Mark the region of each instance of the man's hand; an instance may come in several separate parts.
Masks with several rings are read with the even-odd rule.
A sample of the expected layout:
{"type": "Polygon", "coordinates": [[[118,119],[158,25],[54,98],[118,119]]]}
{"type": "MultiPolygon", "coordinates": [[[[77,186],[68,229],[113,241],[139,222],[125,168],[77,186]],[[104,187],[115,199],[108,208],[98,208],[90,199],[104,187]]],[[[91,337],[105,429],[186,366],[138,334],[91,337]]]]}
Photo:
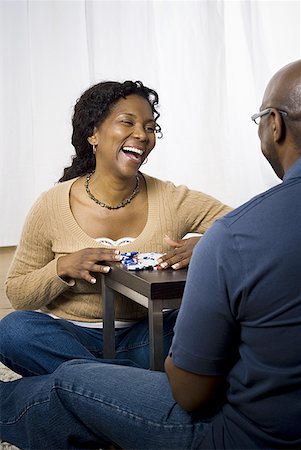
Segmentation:
{"type": "Polygon", "coordinates": [[[192,254],[193,249],[199,240],[201,236],[193,237],[185,239],[174,240],[167,236],[164,237],[165,241],[174,249],[161,256],[158,260],[158,264],[157,269],[165,269],[171,267],[176,270],[181,269],[187,267],[190,261],[192,254]]]}

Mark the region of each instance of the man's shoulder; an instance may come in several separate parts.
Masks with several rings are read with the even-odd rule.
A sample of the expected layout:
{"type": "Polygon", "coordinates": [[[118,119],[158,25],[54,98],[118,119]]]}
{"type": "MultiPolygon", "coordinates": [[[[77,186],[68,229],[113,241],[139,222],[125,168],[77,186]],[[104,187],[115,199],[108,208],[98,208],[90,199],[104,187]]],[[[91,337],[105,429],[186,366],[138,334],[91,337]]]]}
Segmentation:
{"type": "Polygon", "coordinates": [[[287,202],[294,199],[291,196],[290,189],[299,184],[299,190],[301,190],[301,182],[295,179],[285,183],[281,183],[255,196],[226,215],[221,219],[225,225],[230,227],[240,221],[250,221],[254,215],[257,217],[263,215],[267,217],[268,211],[276,207],[279,208],[279,204],[287,202]]]}

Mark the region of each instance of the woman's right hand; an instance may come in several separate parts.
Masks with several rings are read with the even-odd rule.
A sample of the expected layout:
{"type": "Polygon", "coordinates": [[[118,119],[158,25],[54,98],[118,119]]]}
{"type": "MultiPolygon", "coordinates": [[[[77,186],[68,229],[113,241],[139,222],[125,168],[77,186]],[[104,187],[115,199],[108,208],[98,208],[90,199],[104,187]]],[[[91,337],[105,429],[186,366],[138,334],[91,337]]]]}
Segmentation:
{"type": "Polygon", "coordinates": [[[59,277],[65,280],[72,279],[83,279],[90,283],[95,284],[97,279],[89,272],[100,273],[108,273],[111,267],[100,264],[100,262],[109,261],[120,261],[122,257],[119,250],[99,248],[87,248],[64,256],[59,257],[57,264],[57,273],[59,277]]]}

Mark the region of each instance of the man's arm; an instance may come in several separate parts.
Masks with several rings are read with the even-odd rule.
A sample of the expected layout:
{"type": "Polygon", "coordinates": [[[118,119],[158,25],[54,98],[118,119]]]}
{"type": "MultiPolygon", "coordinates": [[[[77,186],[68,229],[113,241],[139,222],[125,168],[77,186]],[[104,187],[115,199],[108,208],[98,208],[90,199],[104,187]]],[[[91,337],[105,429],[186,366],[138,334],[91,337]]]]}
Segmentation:
{"type": "Polygon", "coordinates": [[[165,361],[165,371],[169,380],[174,398],[179,405],[184,409],[188,411],[192,411],[198,408],[206,406],[219,390],[224,380],[224,377],[218,376],[209,376],[196,374],[179,368],[175,366],[170,356],[168,356],[165,361]]]}
{"type": "Polygon", "coordinates": [[[167,374],[174,398],[185,410],[192,411],[198,408],[210,409],[222,401],[225,393],[227,375],[237,356],[237,347],[239,338],[237,325],[235,317],[235,302],[241,298],[241,291],[238,281],[245,278],[240,276],[241,266],[241,261],[231,232],[222,219],[216,222],[205,234],[195,247],[190,264],[182,302],[176,322],[170,354],[165,363],[165,370],[167,374]]]}

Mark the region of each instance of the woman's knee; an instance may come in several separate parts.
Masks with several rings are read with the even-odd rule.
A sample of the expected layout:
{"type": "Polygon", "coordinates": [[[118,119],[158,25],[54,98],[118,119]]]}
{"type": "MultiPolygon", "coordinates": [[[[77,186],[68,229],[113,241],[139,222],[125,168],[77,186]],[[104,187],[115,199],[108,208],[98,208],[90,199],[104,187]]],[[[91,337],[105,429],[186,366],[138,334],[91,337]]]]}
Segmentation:
{"type": "Polygon", "coordinates": [[[33,319],[32,311],[14,311],[3,318],[0,322],[0,330],[1,342],[0,347],[2,355],[6,353],[9,348],[11,350],[15,348],[19,351],[26,345],[26,341],[31,339],[31,335],[33,331],[33,327],[29,326],[29,322],[33,319]]]}

